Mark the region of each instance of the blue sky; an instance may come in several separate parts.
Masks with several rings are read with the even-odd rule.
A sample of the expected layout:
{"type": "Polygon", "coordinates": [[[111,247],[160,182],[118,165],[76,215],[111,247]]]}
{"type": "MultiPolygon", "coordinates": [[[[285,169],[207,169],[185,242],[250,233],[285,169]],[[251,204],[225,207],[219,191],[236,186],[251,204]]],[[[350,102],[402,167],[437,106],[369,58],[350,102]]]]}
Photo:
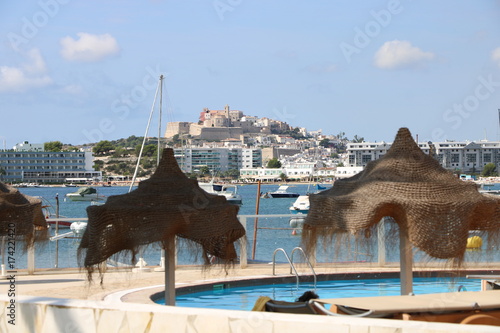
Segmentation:
{"type": "Polygon", "coordinates": [[[228,0],[110,1],[41,0],[37,1],[3,1],[0,5],[1,36],[0,53],[0,143],[8,147],[25,140],[35,143],[59,140],[65,143],[79,144],[144,134],[159,75],[166,75],[162,131],[168,121],[196,121],[203,108],[222,109],[226,104],[249,115],[273,118],[312,130],[322,129],[325,134],[345,132],[347,137],[361,136],[370,141],[392,141],[399,127],[407,127],[422,141],[500,139],[498,110],[500,106],[500,0],[470,1],[370,1],[228,0]]]}

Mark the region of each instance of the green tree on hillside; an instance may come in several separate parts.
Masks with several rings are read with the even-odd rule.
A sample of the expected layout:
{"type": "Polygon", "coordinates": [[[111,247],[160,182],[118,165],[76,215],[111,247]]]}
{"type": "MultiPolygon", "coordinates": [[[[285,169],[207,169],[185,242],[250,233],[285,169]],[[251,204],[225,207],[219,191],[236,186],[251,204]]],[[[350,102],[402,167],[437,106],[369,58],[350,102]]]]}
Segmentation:
{"type": "Polygon", "coordinates": [[[364,137],[358,137],[358,135],[355,135],[352,141],[352,142],[356,143],[360,143],[364,142],[364,137]]]}
{"type": "Polygon", "coordinates": [[[481,176],[486,177],[494,177],[498,176],[498,172],[496,170],[496,165],[493,163],[489,163],[487,164],[486,164],[481,174],[481,176]]]}
{"type": "Polygon", "coordinates": [[[106,140],[102,140],[95,145],[92,150],[95,154],[99,155],[103,155],[109,153],[110,151],[115,149],[115,147],[110,141],[106,140]]]}
{"type": "Polygon", "coordinates": [[[304,139],[305,137],[304,135],[300,133],[300,128],[296,127],[296,128],[291,129],[293,130],[284,131],[283,134],[287,135],[295,139],[304,139]]]}
{"type": "Polygon", "coordinates": [[[344,132],[339,132],[339,134],[337,134],[337,139],[341,141],[348,139],[345,136],[346,133],[344,132]]]}
{"type": "MultiPolygon", "coordinates": [[[[152,156],[156,156],[157,152],[157,145],[155,144],[147,144],[146,146],[145,144],[142,154],[142,156],[146,156],[150,157],[152,156]]],[[[136,156],[139,156],[142,144],[135,146],[135,152],[136,156]]]]}
{"type": "Polygon", "coordinates": [[[113,157],[122,157],[128,155],[128,151],[123,147],[116,147],[114,154],[113,152],[113,157]]]}
{"type": "Polygon", "coordinates": [[[281,168],[282,164],[281,163],[277,158],[272,158],[274,159],[269,160],[267,164],[267,168],[281,168]]]}
{"type": "Polygon", "coordinates": [[[157,144],[149,144],[144,147],[143,155],[151,157],[152,156],[156,156],[157,154],[158,147],[157,144]]]}
{"type": "Polygon", "coordinates": [[[330,145],[330,140],[327,138],[322,139],[319,143],[319,145],[325,148],[328,148],[330,145]]]}
{"type": "Polygon", "coordinates": [[[101,171],[103,166],[104,166],[104,161],[100,160],[95,160],[93,166],[95,171],[101,171]]]}
{"type": "Polygon", "coordinates": [[[63,144],[62,142],[58,141],[52,141],[44,143],[44,151],[51,152],[59,152],[62,150],[63,144]]]}

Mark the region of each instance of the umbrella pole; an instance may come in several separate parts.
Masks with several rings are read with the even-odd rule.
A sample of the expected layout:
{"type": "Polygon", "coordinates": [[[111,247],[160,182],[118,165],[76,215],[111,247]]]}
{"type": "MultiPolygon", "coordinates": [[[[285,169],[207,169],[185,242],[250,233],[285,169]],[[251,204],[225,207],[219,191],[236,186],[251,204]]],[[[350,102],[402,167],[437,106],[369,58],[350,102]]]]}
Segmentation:
{"type": "Polygon", "coordinates": [[[409,241],[408,233],[406,229],[404,231],[400,228],[399,232],[400,236],[400,277],[401,291],[401,295],[407,295],[413,292],[412,283],[413,285],[412,266],[413,262],[412,251],[412,247],[409,241]]]}
{"type": "MultiPolygon", "coordinates": [[[[160,145],[161,139],[161,132],[162,106],[162,102],[163,80],[163,75],[160,75],[160,83],[159,81],[160,89],[159,114],[158,119],[159,117],[158,124],[158,135],[157,156],[157,166],[159,165],[161,157],[161,149],[160,145]]],[[[158,267],[153,270],[157,272],[161,272],[165,271],[165,250],[163,249],[162,248],[161,253],[160,263],[159,267],[158,267]]]]}
{"type": "MultiPolygon", "coordinates": [[[[252,256],[252,260],[255,260],[256,243],[257,237],[258,222],[258,218],[256,217],[254,221],[254,230],[253,237],[252,256]]],[[[257,193],[256,204],[256,215],[258,215],[259,211],[260,199],[260,195],[261,183],[259,179],[258,181],[257,193]]]]}
{"type": "Polygon", "coordinates": [[[165,250],[166,254],[165,259],[165,305],[175,306],[175,245],[175,236],[170,236],[166,243],[167,245],[165,250]]]}
{"type": "MultiPolygon", "coordinates": [[[[58,194],[57,192],[55,197],[56,205],[56,216],[55,216],[57,220],[56,219],[55,230],[55,236],[57,236],[59,232],[59,201],[58,194]]],[[[58,252],[59,248],[58,245],[58,241],[56,238],[55,245],[55,268],[58,268],[58,252]]]]}

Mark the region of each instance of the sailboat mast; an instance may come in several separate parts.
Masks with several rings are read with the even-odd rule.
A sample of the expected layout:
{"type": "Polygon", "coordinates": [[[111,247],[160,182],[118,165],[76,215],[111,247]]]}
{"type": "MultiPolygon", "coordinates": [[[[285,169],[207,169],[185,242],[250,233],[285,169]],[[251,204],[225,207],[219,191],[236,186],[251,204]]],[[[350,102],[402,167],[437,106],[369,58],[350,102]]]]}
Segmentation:
{"type": "Polygon", "coordinates": [[[164,76],[160,75],[159,81],[160,88],[160,92],[159,111],[158,132],[158,138],[157,157],[157,165],[159,165],[161,152],[161,146],[160,148],[161,140],[161,134],[162,114],[162,107],[163,87],[163,82],[164,76]]]}
{"type": "Polygon", "coordinates": [[[143,140],[140,151],[138,157],[137,162],[132,181],[129,188],[129,192],[131,192],[137,176],[138,171],[140,164],[140,162],[147,137],[153,114],[154,114],[154,109],[160,88],[162,80],[162,76],[161,76],[155,93],[155,97],[151,109],[150,114],[147,125],[143,140]]]}

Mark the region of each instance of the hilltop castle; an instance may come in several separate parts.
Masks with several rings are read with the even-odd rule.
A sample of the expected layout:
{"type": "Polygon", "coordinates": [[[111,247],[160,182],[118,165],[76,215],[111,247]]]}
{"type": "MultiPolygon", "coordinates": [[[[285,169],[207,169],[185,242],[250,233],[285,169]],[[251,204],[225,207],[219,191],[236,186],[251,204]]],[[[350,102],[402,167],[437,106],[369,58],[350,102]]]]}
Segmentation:
{"type": "Polygon", "coordinates": [[[242,111],[236,110],[231,110],[227,104],[223,110],[210,110],[206,107],[200,114],[198,123],[184,122],[168,122],[165,134],[165,138],[171,138],[176,135],[188,134],[198,139],[212,141],[216,140],[233,139],[243,140],[243,136],[248,136],[264,134],[277,134],[292,129],[292,127],[284,122],[267,118],[260,118],[253,116],[246,116],[242,111]]]}

